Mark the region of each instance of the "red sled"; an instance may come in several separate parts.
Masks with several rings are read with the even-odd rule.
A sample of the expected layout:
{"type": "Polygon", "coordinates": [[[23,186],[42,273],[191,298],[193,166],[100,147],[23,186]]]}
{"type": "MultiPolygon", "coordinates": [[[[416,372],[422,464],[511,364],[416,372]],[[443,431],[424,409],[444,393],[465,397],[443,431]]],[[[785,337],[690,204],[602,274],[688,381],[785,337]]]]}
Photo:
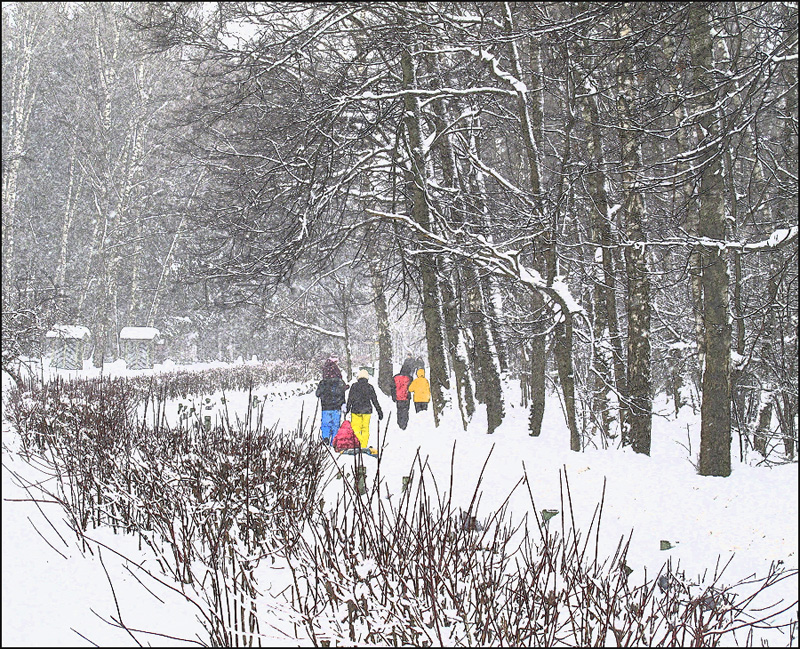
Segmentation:
{"type": "Polygon", "coordinates": [[[332,440],[332,446],[335,451],[340,452],[349,449],[360,449],[360,443],[354,432],[350,420],[344,420],[341,425],[337,433],[332,440]]]}

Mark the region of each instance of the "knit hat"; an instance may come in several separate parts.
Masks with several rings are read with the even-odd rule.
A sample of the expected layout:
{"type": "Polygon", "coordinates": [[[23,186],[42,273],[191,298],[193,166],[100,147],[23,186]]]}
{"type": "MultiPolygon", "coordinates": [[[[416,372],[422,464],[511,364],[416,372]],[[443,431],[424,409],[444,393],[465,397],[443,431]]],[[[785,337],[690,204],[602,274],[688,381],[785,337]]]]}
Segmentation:
{"type": "Polygon", "coordinates": [[[322,369],[322,375],[323,379],[334,378],[342,378],[341,370],[337,363],[338,359],[329,358],[325,362],[322,369]]]}
{"type": "Polygon", "coordinates": [[[365,378],[366,380],[368,377],[368,371],[363,369],[359,371],[357,375],[357,379],[365,378]]]}

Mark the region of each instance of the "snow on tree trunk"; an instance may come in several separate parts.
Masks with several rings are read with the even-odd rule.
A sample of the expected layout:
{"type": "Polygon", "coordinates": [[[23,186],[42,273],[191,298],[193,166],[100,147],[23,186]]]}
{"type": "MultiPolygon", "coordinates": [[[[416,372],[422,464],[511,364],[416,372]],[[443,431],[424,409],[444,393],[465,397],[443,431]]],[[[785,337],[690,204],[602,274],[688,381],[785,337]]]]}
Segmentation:
{"type": "MultiPolygon", "coordinates": [[[[487,275],[482,279],[484,295],[487,297],[487,307],[490,315],[489,322],[497,354],[498,364],[501,372],[507,371],[508,367],[508,357],[501,322],[503,311],[503,304],[497,278],[492,275],[487,275]]],[[[491,235],[487,233],[487,240],[492,241],[491,235]]]]}
{"type": "Polygon", "coordinates": [[[769,385],[764,385],[760,392],[760,400],[757,418],[757,426],[753,442],[754,447],[763,457],[767,457],[767,452],[768,440],[771,434],[771,427],[773,407],[772,401],[774,397],[769,385]]]}

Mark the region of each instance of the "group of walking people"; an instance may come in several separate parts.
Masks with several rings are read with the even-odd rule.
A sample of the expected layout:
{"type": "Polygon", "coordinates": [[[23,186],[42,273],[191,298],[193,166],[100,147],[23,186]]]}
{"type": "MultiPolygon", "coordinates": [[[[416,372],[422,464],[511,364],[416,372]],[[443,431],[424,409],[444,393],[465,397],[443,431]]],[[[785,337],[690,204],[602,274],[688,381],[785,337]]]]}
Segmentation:
{"type": "MultiPolygon", "coordinates": [[[[331,445],[342,427],[342,434],[350,434],[350,428],[361,449],[368,448],[370,421],[374,406],[379,421],[383,419],[384,414],[367,371],[363,369],[359,371],[353,384],[349,385],[344,381],[341,370],[338,365],[338,358],[331,356],[324,362],[322,370],[322,378],[315,393],[321,403],[321,433],[323,441],[331,445]],[[346,418],[350,414],[349,426],[344,426],[341,420],[346,418]]],[[[397,422],[402,431],[406,429],[409,419],[410,403],[413,397],[416,412],[427,409],[430,398],[430,388],[421,359],[416,359],[409,353],[399,371],[393,378],[391,388],[392,399],[397,405],[397,422]]]]}
{"type": "Polygon", "coordinates": [[[416,412],[427,410],[430,399],[430,386],[428,381],[425,377],[425,371],[420,358],[416,359],[409,353],[398,373],[393,378],[391,390],[393,400],[397,405],[397,421],[400,428],[405,431],[408,423],[411,400],[410,396],[412,393],[416,412]]]}

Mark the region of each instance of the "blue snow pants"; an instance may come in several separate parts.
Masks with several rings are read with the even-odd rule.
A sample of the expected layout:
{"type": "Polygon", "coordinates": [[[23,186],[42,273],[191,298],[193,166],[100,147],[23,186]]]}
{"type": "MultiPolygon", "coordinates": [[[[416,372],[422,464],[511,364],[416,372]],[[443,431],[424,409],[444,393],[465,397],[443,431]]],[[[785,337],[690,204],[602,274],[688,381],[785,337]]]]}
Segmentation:
{"type": "Polygon", "coordinates": [[[338,431],[340,424],[341,411],[337,409],[335,410],[323,410],[321,413],[321,432],[323,440],[330,444],[338,431]]]}

